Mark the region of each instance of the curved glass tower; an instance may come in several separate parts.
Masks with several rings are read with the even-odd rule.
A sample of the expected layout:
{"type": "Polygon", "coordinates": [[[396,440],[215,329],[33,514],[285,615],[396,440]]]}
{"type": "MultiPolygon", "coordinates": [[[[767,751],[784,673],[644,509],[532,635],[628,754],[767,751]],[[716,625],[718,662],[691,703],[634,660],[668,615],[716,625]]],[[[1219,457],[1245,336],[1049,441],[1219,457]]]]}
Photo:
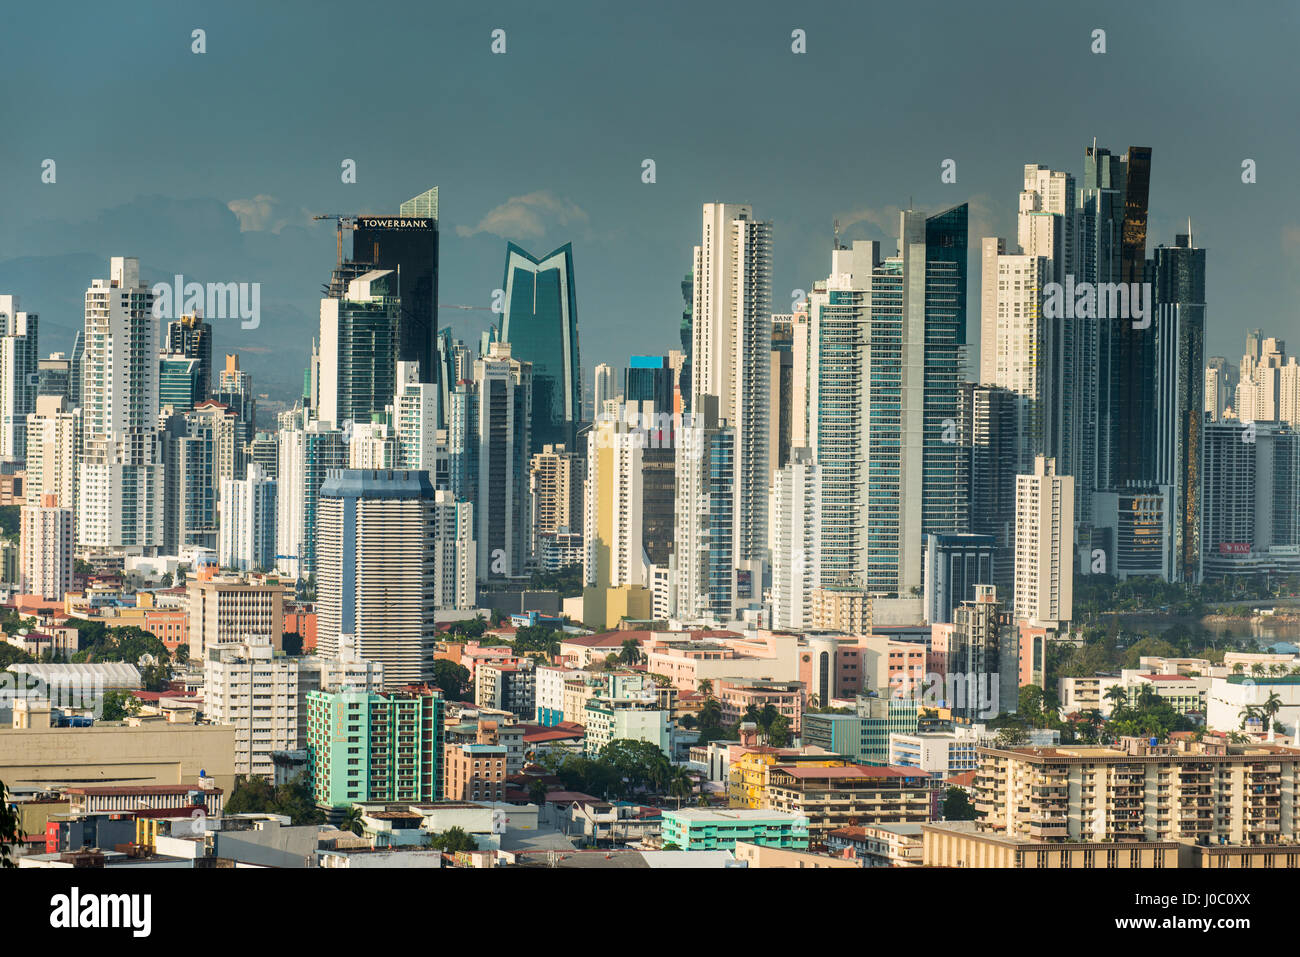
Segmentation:
{"type": "Polygon", "coordinates": [[[563,444],[572,449],[581,412],[581,382],[572,253],[572,244],[566,244],[539,260],[514,244],[508,242],[504,284],[505,307],[501,322],[500,340],[511,345],[511,357],[532,364],[532,429],[530,455],[548,444],[563,444]]]}

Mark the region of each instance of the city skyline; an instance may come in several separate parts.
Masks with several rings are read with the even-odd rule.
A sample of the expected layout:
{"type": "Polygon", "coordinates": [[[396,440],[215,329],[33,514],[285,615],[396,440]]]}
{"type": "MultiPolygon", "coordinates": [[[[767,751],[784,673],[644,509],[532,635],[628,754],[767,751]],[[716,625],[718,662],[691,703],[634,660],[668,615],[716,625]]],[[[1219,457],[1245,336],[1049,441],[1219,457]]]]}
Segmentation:
{"type": "MultiPolygon", "coordinates": [[[[76,294],[108,255],[135,255],[153,283],[180,273],[203,280],[262,282],[264,324],[254,331],[216,322],[217,351],[239,351],[263,389],[283,400],[294,386],[281,353],[310,339],[321,272],[331,257],[334,224],[311,222],[318,214],[393,214],[401,200],[436,185],[441,191],[440,301],[480,310],[441,309],[438,322],[469,342],[496,317],[489,308],[505,242],[552,249],[572,241],[580,268],[581,312],[592,335],[582,361],[624,364],[627,354],[662,354],[673,339],[679,276],[689,268],[692,210],[703,202],[749,203],[773,224],[773,308],[821,275],[836,219],[842,239],[890,240],[899,208],[937,209],[970,203],[972,246],[985,236],[1014,236],[1015,205],[1006,202],[1026,162],[1081,175],[1083,150],[1094,138],[1118,151],[1135,142],[1151,146],[1157,164],[1148,234],[1156,242],[1183,230],[1187,220],[1216,260],[1209,309],[1231,302],[1285,339],[1295,323],[1292,258],[1300,249],[1300,209],[1279,173],[1295,133],[1260,119],[1281,95],[1252,73],[1281,36],[1246,18],[1223,18],[1207,8],[1221,45],[1180,44],[1181,22],[1114,5],[1082,13],[1037,10],[1031,28],[998,32],[1022,5],[1012,4],[1002,17],[950,10],[937,27],[919,10],[898,11],[897,31],[914,38],[923,19],[952,61],[935,75],[905,80],[921,97],[943,94],[945,124],[922,123],[878,96],[835,156],[797,147],[800,131],[832,120],[855,53],[843,35],[858,15],[850,7],[796,12],[761,5],[737,25],[707,11],[663,46],[690,68],[650,74],[646,48],[611,40],[607,12],[574,6],[568,24],[520,6],[487,15],[450,14],[440,36],[435,68],[478,79],[470,106],[442,97],[435,108],[403,84],[381,114],[421,112],[460,135],[434,137],[408,121],[362,139],[303,127],[318,105],[278,130],[267,123],[277,98],[306,92],[345,110],[358,96],[318,70],[316,28],[277,13],[242,9],[189,25],[180,12],[161,11],[141,28],[176,89],[160,92],[110,68],[105,81],[111,94],[171,116],[200,111],[244,146],[233,150],[217,135],[202,148],[203,186],[189,172],[199,164],[168,137],[157,137],[143,156],[107,126],[92,159],[59,118],[79,101],[67,84],[39,87],[11,134],[25,149],[0,159],[0,176],[29,186],[14,191],[12,214],[23,230],[0,229],[0,287],[18,290],[26,307],[42,316],[46,352],[71,349],[76,294]],[[518,90],[548,77],[564,82],[572,109],[610,118],[607,128],[548,137],[546,151],[523,158],[490,148],[503,128],[537,139],[541,120],[518,90]],[[765,58],[771,82],[745,95],[728,80],[710,83],[733,109],[704,124],[682,122],[673,97],[748,51],[765,58]],[[266,78],[297,65],[304,77],[282,93],[275,84],[252,103],[225,65],[251,64],[274,42],[276,66],[253,72],[266,78]],[[1055,70],[1054,95],[1031,89],[1016,107],[1035,119],[1027,125],[999,106],[1017,71],[999,63],[1009,55],[1023,72],[1055,70]],[[771,128],[772,148],[736,153],[734,137],[744,125],[771,128]],[[1223,109],[1184,89],[1212,71],[1240,81],[1215,91],[1223,109]],[[1117,94],[1139,81],[1169,109],[1142,111],[1117,94]],[[603,89],[572,81],[574,72],[597,64],[608,71],[603,89]],[[731,37],[713,66],[699,60],[717,34],[731,37]],[[1108,101],[1104,120],[1080,115],[1075,103],[1108,101]],[[207,51],[192,55],[189,36],[195,26],[207,30],[207,51]],[[357,183],[342,184],[338,166],[347,157],[357,161],[357,183]],[[1245,33],[1260,53],[1245,58],[1228,39],[1245,33]],[[1241,183],[1241,162],[1258,162],[1259,182],[1241,183]],[[1106,29],[1108,52],[1092,54],[1090,34],[1106,29]],[[790,52],[793,29],[807,31],[807,53],[790,52]],[[490,33],[506,29],[506,53],[492,54],[490,33]],[[1190,49],[1200,58],[1200,71],[1170,60],[1190,49]],[[58,163],[55,183],[40,182],[45,157],[58,163]],[[987,71],[982,84],[957,83],[963,71],[987,71]],[[945,159],[956,161],[956,183],[939,180],[945,159]],[[644,75],[657,76],[657,96],[639,94],[644,75]],[[645,158],[655,160],[655,183],[641,182],[645,158]],[[583,29],[602,39],[583,44],[583,29]]],[[[17,70],[51,32],[43,13],[22,11],[34,43],[15,51],[17,70]]],[[[1229,329],[1211,321],[1205,354],[1230,354],[1229,329]]],[[[898,53],[885,43],[873,55],[882,78],[898,53]]],[[[666,27],[628,12],[648,41],[666,27]]],[[[92,18],[86,22],[108,37],[123,27],[92,18]]],[[[67,27],[72,48],[89,41],[78,28],[67,27]]],[[[384,37],[398,51],[412,40],[384,37]]]]}

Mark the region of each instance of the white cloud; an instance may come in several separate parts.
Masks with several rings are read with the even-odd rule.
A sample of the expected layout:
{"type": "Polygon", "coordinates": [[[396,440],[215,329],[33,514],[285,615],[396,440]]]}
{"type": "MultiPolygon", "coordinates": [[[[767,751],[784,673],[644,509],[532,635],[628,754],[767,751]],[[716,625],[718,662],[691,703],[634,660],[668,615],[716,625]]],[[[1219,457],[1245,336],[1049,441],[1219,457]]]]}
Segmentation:
{"type": "Polygon", "coordinates": [[[549,191],[543,190],[511,198],[491,210],[474,226],[459,225],[455,228],[458,235],[466,237],[486,232],[507,239],[529,239],[544,236],[549,224],[564,226],[577,222],[584,223],[589,221],[586,212],[572,202],[558,198],[549,191]]]}
{"type": "Polygon", "coordinates": [[[310,217],[306,211],[301,209],[295,210],[286,209],[273,195],[260,194],[249,199],[236,199],[227,203],[228,208],[239,218],[240,232],[255,232],[268,231],[278,234],[285,226],[293,224],[304,224],[310,221],[310,217]]]}

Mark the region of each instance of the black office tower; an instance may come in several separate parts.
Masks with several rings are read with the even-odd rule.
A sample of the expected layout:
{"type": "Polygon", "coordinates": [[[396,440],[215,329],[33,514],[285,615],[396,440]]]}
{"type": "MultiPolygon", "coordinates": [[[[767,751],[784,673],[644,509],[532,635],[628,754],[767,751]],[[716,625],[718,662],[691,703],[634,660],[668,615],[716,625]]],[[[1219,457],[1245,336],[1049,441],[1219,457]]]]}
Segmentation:
{"type": "Polygon", "coordinates": [[[400,274],[401,302],[398,361],[416,362],[419,366],[419,382],[437,383],[438,209],[438,188],[434,187],[422,194],[402,203],[397,217],[379,217],[363,216],[357,218],[353,238],[353,260],[371,264],[378,269],[398,270],[400,274]]]}

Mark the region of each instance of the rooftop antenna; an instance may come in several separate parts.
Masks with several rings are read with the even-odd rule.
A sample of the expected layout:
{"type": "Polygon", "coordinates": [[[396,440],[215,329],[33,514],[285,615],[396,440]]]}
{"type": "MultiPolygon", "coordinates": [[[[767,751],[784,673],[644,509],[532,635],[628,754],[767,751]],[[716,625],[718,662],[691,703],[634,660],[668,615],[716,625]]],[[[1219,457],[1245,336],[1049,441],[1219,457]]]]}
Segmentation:
{"type": "Polygon", "coordinates": [[[1194,248],[1191,217],[1189,215],[1188,220],[1188,248],[1194,248]]]}
{"type": "Polygon", "coordinates": [[[840,225],[837,219],[833,219],[833,249],[838,250],[842,248],[839,241],[840,225]]]}

